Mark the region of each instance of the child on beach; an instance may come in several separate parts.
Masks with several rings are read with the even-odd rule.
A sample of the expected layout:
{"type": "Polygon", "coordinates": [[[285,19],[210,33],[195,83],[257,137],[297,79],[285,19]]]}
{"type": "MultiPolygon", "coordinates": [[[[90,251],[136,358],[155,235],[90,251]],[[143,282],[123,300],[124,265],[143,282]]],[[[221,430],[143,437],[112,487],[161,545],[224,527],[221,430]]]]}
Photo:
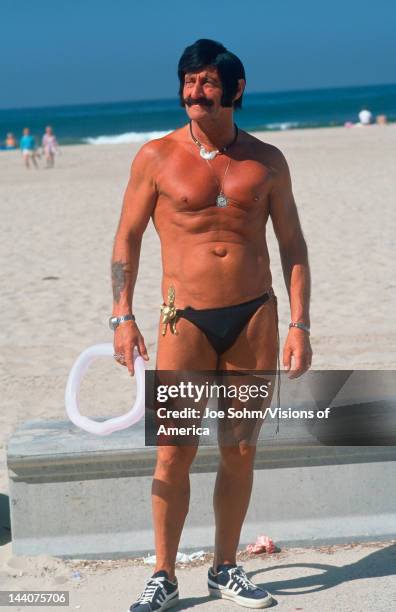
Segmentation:
{"type": "Polygon", "coordinates": [[[55,155],[58,151],[58,145],[56,137],[54,134],[51,126],[47,126],[45,129],[45,132],[42,139],[42,147],[45,155],[47,168],[54,168],[54,161],[55,155]]]}
{"type": "Polygon", "coordinates": [[[29,128],[24,128],[22,137],[20,143],[20,149],[21,149],[26,168],[30,168],[30,159],[37,169],[38,167],[36,156],[36,146],[34,137],[30,133],[29,128]]]}

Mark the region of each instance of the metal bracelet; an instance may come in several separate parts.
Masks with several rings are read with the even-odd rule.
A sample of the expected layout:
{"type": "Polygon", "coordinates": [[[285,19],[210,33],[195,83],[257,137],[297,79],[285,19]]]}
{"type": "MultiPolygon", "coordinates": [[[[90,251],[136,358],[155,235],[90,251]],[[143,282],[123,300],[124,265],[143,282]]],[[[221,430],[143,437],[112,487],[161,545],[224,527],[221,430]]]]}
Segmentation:
{"type": "Polygon", "coordinates": [[[135,321],[135,316],[132,314],[126,314],[128,315],[123,315],[119,317],[118,318],[118,324],[119,324],[125,321],[135,321]]]}
{"type": "Polygon", "coordinates": [[[113,316],[109,318],[109,326],[114,332],[118,326],[123,322],[128,321],[135,321],[135,316],[132,314],[126,314],[128,315],[124,315],[117,317],[118,316],[113,316]]]}
{"type": "Polygon", "coordinates": [[[304,324],[300,322],[290,322],[289,325],[289,329],[294,327],[300,329],[304,331],[309,335],[310,335],[310,328],[309,328],[304,324]]]}

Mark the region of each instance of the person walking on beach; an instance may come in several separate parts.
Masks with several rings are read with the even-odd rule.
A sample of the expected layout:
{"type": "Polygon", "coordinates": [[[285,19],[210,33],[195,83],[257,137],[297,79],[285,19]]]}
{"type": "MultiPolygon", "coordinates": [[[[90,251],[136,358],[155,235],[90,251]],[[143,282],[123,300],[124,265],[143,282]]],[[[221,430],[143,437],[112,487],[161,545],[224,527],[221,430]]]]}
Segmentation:
{"type": "MultiPolygon", "coordinates": [[[[133,314],[133,294],[137,274],[142,237],[151,217],[161,242],[163,271],[162,289],[163,298],[158,339],[156,370],[209,370],[213,371],[276,370],[278,349],[277,332],[277,305],[273,290],[265,232],[270,217],[278,240],[284,276],[290,300],[291,320],[283,353],[283,364],[291,377],[298,377],[310,367],[312,355],[309,338],[310,277],[307,250],[292,192],[289,169],[283,154],[276,148],[239,129],[234,123],[234,109],[241,107],[245,83],[245,72],[241,61],[221,44],[202,38],[185,49],[179,61],[180,99],[189,119],[187,124],[164,137],[145,144],[134,159],[115,238],[112,260],[113,310],[110,324],[114,332],[114,358],[133,374],[133,348],[148,360],[146,345],[133,314]]],[[[237,431],[234,445],[219,445],[220,461],[214,493],[214,509],[216,528],[213,566],[208,571],[208,588],[211,596],[230,599],[244,607],[265,608],[273,604],[271,594],[251,582],[242,568],[236,564],[236,553],[251,494],[256,440],[237,431]]],[[[152,493],[152,503],[156,553],[156,568],[140,595],[128,609],[133,612],[160,611],[175,605],[179,598],[175,567],[176,555],[189,503],[189,471],[198,446],[158,446],[152,493]]]]}
{"type": "Polygon", "coordinates": [[[42,138],[42,146],[44,153],[46,161],[46,168],[53,168],[54,164],[55,156],[58,150],[58,145],[56,137],[51,126],[47,126],[45,129],[45,132],[42,138]]]}
{"type": "Polygon", "coordinates": [[[29,128],[24,128],[22,137],[20,141],[20,149],[21,149],[26,168],[30,169],[30,160],[33,164],[37,169],[38,167],[36,156],[36,145],[34,137],[30,133],[29,128]]]}

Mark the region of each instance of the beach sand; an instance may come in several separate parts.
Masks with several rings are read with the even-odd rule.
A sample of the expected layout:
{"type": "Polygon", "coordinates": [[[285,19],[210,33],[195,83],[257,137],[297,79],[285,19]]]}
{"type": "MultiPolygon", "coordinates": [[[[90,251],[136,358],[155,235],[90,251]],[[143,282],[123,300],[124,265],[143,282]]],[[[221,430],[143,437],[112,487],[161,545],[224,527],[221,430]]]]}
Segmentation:
{"type": "MultiPolygon", "coordinates": [[[[2,323],[0,332],[2,408],[0,414],[0,493],[8,494],[5,453],[7,440],[17,424],[29,419],[51,418],[65,421],[64,392],[67,376],[73,361],[83,349],[95,343],[112,341],[112,334],[107,326],[112,300],[109,271],[112,246],[131,160],[138,145],[65,146],[54,170],[25,170],[19,152],[0,152],[0,162],[2,323]]],[[[309,249],[312,274],[312,342],[314,353],[313,367],[320,369],[391,369],[396,367],[395,294],[394,256],[396,219],[394,158],[396,125],[351,129],[339,128],[262,133],[259,137],[279,147],[285,153],[291,169],[295,196],[309,249]]],[[[160,252],[158,240],[151,222],[143,241],[139,276],[135,292],[134,311],[148,347],[152,368],[155,363],[155,348],[160,302],[160,252]]],[[[81,402],[85,413],[92,415],[120,413],[129,408],[131,381],[124,369],[107,360],[93,367],[84,383],[81,402]]],[[[284,286],[273,228],[268,231],[274,287],[279,301],[281,339],[286,335],[289,318],[287,294],[284,286]]],[[[10,543],[1,548],[0,570],[11,559],[10,543]]]]}
{"type": "MultiPolygon", "coordinates": [[[[256,584],[265,586],[279,604],[281,612],[294,612],[299,609],[308,612],[360,612],[365,609],[377,612],[388,612],[394,596],[396,579],[392,570],[395,552],[395,541],[389,541],[302,548],[291,548],[271,555],[261,554],[255,558],[243,553],[238,556],[237,563],[242,563],[248,575],[256,584]]],[[[43,555],[39,557],[11,558],[0,568],[0,585],[6,582],[8,590],[42,590],[69,591],[69,610],[84,612],[126,612],[134,599],[142,590],[145,580],[152,572],[152,567],[143,564],[141,560],[65,561],[43,555]]],[[[179,583],[180,603],[174,611],[192,609],[207,612],[225,612],[245,610],[228,601],[208,598],[206,582],[207,571],[213,557],[207,554],[201,562],[194,562],[191,566],[178,566],[176,571],[179,583]]],[[[53,612],[54,607],[39,607],[44,612],[53,612]]],[[[22,611],[26,609],[11,607],[6,610],[22,611]]]]}

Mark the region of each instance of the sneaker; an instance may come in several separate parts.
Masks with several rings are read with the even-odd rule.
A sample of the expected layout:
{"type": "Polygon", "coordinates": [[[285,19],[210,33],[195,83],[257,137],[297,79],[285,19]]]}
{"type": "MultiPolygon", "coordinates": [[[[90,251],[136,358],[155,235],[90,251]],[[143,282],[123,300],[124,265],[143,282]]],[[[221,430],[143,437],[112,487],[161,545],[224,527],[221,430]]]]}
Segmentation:
{"type": "Polygon", "coordinates": [[[269,593],[264,589],[259,587],[250,581],[242,567],[230,564],[218,565],[218,571],[216,574],[211,567],[208,572],[208,584],[209,594],[214,597],[228,599],[233,601],[244,607],[259,609],[266,608],[272,605],[274,601],[269,593]]]}
{"type": "Polygon", "coordinates": [[[147,580],[144,590],[133,604],[129,607],[128,612],[160,612],[174,606],[178,603],[179,599],[178,585],[177,580],[173,582],[169,580],[167,572],[162,570],[155,573],[152,577],[147,580]]]}

